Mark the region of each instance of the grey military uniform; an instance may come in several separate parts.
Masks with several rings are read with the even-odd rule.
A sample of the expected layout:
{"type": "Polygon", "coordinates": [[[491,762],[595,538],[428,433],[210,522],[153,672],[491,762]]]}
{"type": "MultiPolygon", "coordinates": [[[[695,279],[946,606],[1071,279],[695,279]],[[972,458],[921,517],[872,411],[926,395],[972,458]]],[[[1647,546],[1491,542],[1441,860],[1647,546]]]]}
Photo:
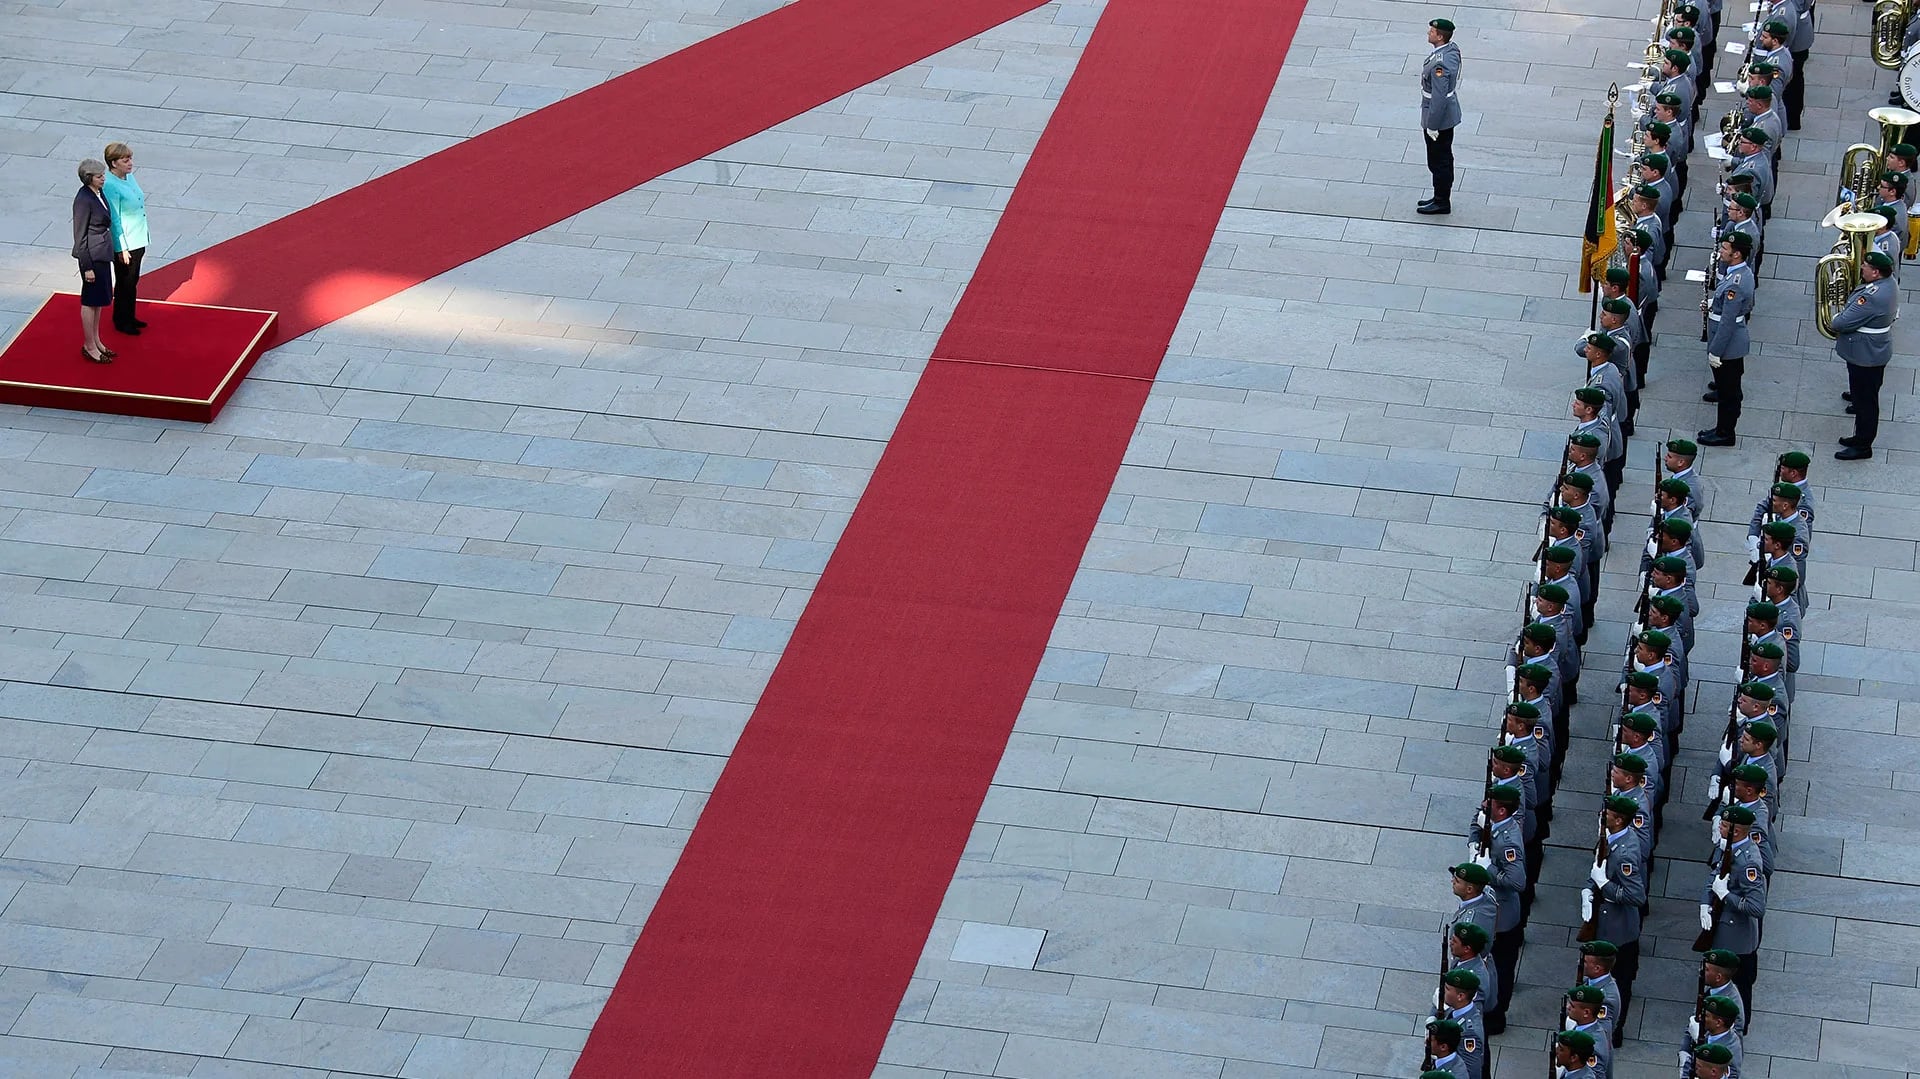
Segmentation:
{"type": "Polygon", "coordinates": [[[1668,478],[1678,479],[1687,483],[1689,487],[1687,502],[1689,511],[1695,521],[1701,520],[1710,501],[1711,486],[1699,473],[1696,467],[1690,467],[1682,471],[1671,473],[1668,478]]]}
{"type": "MultiPolygon", "coordinates": [[[[1736,1029],[1730,1029],[1722,1034],[1706,1037],[1701,1040],[1711,1044],[1723,1046],[1729,1049],[1732,1055],[1732,1062],[1727,1075],[1727,1079],[1741,1079],[1744,1059],[1742,1040],[1736,1029]]],[[[1695,1071],[1692,1059],[1690,1055],[1680,1072],[1683,1079],[1693,1079],[1695,1071]]],[[[1687,1046],[1689,1050],[1693,1047],[1687,1046]]]]}
{"type": "Polygon", "coordinates": [[[1457,44],[1450,41],[1434,48],[1423,64],[1421,75],[1422,110],[1422,127],[1428,130],[1439,131],[1453,128],[1461,123],[1462,113],[1457,95],[1461,66],[1462,54],[1457,44]]]}
{"type": "Polygon", "coordinates": [[[1488,1051],[1485,1034],[1484,1019],[1480,1008],[1476,1002],[1471,1002],[1464,1008],[1452,1010],[1446,1017],[1461,1024],[1462,1032],[1457,1054],[1466,1064],[1464,1075],[1471,1079],[1486,1079],[1488,1051]]]}
{"type": "Polygon", "coordinates": [[[1744,156],[1733,153],[1730,174],[1748,172],[1754,174],[1753,193],[1756,200],[1761,207],[1771,206],[1775,187],[1775,177],[1770,157],[1767,150],[1763,149],[1753,154],[1744,156]]]}
{"type": "Polygon", "coordinates": [[[1638,835],[1631,827],[1608,836],[1609,848],[1606,869],[1607,883],[1596,890],[1595,913],[1596,936],[1620,946],[1638,941],[1641,931],[1641,908],[1645,905],[1647,894],[1645,853],[1638,835]]]}
{"type": "Polygon", "coordinates": [[[1761,537],[1763,525],[1778,520],[1784,520],[1794,524],[1796,531],[1795,540],[1805,545],[1809,555],[1812,549],[1813,513],[1803,503],[1792,516],[1777,519],[1773,516],[1771,499],[1767,498],[1758,503],[1750,521],[1749,538],[1761,537]]]}
{"type": "Polygon", "coordinates": [[[1775,861],[1775,848],[1771,830],[1771,811],[1765,798],[1761,798],[1751,802],[1735,802],[1755,814],[1755,822],[1751,827],[1751,837],[1760,854],[1763,870],[1769,879],[1774,869],[1775,861]]]}
{"type": "Polygon", "coordinates": [[[1886,366],[1892,355],[1891,329],[1897,317],[1897,284],[1892,280],[1865,282],[1850,293],[1842,310],[1833,317],[1832,327],[1836,334],[1835,351],[1845,362],[1868,367],[1886,366]]]}
{"type": "MultiPolygon", "coordinates": [[[[1742,955],[1756,952],[1759,942],[1759,926],[1766,909],[1768,880],[1757,845],[1749,838],[1732,845],[1732,866],[1729,876],[1729,894],[1725,897],[1713,936],[1713,946],[1742,955]]],[[[1710,886],[1703,891],[1701,902],[1708,903],[1714,898],[1710,886]]]]}
{"type": "Polygon", "coordinates": [[[1487,853],[1491,863],[1492,881],[1490,887],[1497,899],[1496,932],[1506,932],[1519,926],[1521,918],[1521,896],[1528,886],[1523,840],[1523,827],[1518,816],[1494,823],[1491,830],[1492,848],[1487,853]]]}
{"type": "MultiPolygon", "coordinates": [[[[1599,1079],[1612,1079],[1612,1058],[1611,1023],[1604,1023],[1596,1022],[1570,1028],[1591,1035],[1595,1041],[1594,1054],[1587,1067],[1579,1070],[1599,1079]]],[[[1568,1079],[1578,1073],[1571,1068],[1567,1074],[1568,1079]]]]}
{"type": "Polygon", "coordinates": [[[1457,1051],[1447,1056],[1437,1059],[1433,1062],[1432,1070],[1438,1070],[1447,1072],[1462,1079],[1469,1079],[1468,1062],[1457,1051]]]}
{"type": "Polygon", "coordinates": [[[1729,268],[1722,276],[1714,292],[1708,311],[1709,335],[1706,350],[1709,354],[1729,358],[1744,358],[1747,354],[1750,342],[1746,323],[1753,309],[1754,283],[1750,268],[1744,262],[1729,268]]]}
{"type": "Polygon", "coordinates": [[[1495,933],[1498,919],[1497,898],[1490,888],[1479,897],[1461,902],[1451,917],[1446,931],[1450,934],[1455,926],[1463,924],[1475,924],[1485,930],[1490,937],[1495,933]]]}
{"type": "Polygon", "coordinates": [[[1600,1024],[1610,1028],[1619,1020],[1621,1004],[1621,995],[1619,983],[1610,973],[1595,979],[1583,978],[1581,984],[1600,989],[1604,997],[1598,1020],[1600,1024]]]}

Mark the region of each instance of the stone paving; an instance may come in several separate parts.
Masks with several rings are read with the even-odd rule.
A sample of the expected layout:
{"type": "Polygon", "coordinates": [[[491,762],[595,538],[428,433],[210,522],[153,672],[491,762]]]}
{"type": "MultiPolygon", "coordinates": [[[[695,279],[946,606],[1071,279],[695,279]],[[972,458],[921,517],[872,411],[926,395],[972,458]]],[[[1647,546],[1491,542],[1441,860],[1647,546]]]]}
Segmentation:
{"type": "MultiPolygon", "coordinates": [[[[1049,6],[272,353],[214,426],[0,409],[0,1075],[565,1076],[1098,16],[1098,3],[1049,6]]],[[[876,1076],[1323,1078],[1412,1075],[1437,926],[1500,689],[1500,665],[1576,368],[1567,345],[1588,314],[1571,276],[1603,90],[1645,38],[1653,2],[1425,7],[1372,0],[1314,0],[876,1076]],[[1411,215],[1426,186],[1412,104],[1425,19],[1455,17],[1467,59],[1456,213],[1439,223],[1411,215]]],[[[1865,6],[1828,0],[1769,240],[1741,446],[1705,458],[1716,487],[1697,661],[1702,717],[1724,707],[1734,648],[1739,536],[1776,451],[1813,447],[1821,525],[1791,773],[1747,1075],[1823,1079],[1904,1075],[1920,1057],[1920,863],[1904,813],[1920,806],[1914,414],[1912,335],[1902,329],[1876,461],[1837,465],[1842,369],[1811,326],[1808,280],[1840,158],[1891,81],[1865,60],[1865,6]]],[[[178,257],[761,13],[775,0],[283,3],[0,1],[0,334],[71,277],[66,220],[73,164],[115,137],[132,143],[153,210],[156,262],[178,257]]],[[[1692,905],[1706,844],[1682,804],[1656,853],[1654,918],[1621,1078],[1669,1074],[1692,983],[1692,905]]],[[[1570,957],[1581,829],[1555,833],[1498,1077],[1536,1075],[1570,957]]],[[[1708,422],[1684,298],[1667,308],[1623,507],[1645,501],[1652,439],[1708,422]]],[[[1609,564],[1590,656],[1617,656],[1633,588],[1627,551],[1609,564]]],[[[1602,744],[1576,741],[1559,805],[1575,821],[1593,810],[1602,744]]],[[[1675,774],[1679,802],[1698,801],[1707,757],[1693,748],[1675,774]]],[[[1704,262],[1696,214],[1675,267],[1704,262]]]]}

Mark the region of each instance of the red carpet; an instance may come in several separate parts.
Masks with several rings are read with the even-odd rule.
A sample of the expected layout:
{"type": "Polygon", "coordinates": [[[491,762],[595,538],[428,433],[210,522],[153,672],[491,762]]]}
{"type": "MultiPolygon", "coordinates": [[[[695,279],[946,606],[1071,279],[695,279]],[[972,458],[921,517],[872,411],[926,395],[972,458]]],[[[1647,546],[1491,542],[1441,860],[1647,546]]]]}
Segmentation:
{"type": "Polygon", "coordinates": [[[869,1075],[930,928],[1282,62],[1304,0],[1111,0],[960,304],[594,1031],[575,1074],[593,1079],[752,1077],[854,1078],[869,1075]]]}
{"type": "Polygon", "coordinates": [[[272,312],[142,301],[138,312],[150,325],[139,337],[122,336],[111,328],[111,318],[103,318],[102,342],[121,355],[111,364],[93,364],[82,357],[78,296],[66,292],[49,298],[0,353],[0,403],[210,422],[257,359],[274,320],[272,312]]]}
{"type": "Polygon", "coordinates": [[[874,81],[1041,5],[1045,0],[799,0],[782,8],[183,260],[152,270],[143,280],[143,294],[187,302],[276,310],[281,317],[268,346],[300,336],[874,81]]]}

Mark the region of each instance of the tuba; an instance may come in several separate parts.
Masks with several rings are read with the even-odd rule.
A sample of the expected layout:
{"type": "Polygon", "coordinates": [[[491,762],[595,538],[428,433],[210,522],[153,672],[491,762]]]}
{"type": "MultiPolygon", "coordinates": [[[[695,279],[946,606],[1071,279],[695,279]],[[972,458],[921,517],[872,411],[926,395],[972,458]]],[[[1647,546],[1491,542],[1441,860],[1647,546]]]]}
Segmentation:
{"type": "Polygon", "coordinates": [[[1817,261],[1815,273],[1815,317],[1817,329],[1825,338],[1834,339],[1836,335],[1832,328],[1833,319],[1843,310],[1850,294],[1860,284],[1865,256],[1872,248],[1872,238],[1885,224],[1884,218],[1877,214],[1851,213],[1840,216],[1837,223],[1843,234],[1830,253],[1817,261]]]}
{"type": "Polygon", "coordinates": [[[1910,0],[1877,0],[1872,7],[1870,37],[1872,61],[1879,67],[1890,70],[1897,70],[1902,67],[1905,31],[1913,12],[1910,0]]]}
{"type": "Polygon", "coordinates": [[[1920,113],[1892,106],[1883,106],[1869,110],[1869,115],[1880,127],[1879,147],[1864,143],[1854,143],[1843,153],[1840,184],[1835,206],[1822,221],[1823,227],[1836,227],[1840,215],[1871,210],[1878,203],[1875,193],[1879,176],[1884,169],[1885,158],[1893,146],[1901,141],[1910,127],[1920,123],[1920,113]]]}

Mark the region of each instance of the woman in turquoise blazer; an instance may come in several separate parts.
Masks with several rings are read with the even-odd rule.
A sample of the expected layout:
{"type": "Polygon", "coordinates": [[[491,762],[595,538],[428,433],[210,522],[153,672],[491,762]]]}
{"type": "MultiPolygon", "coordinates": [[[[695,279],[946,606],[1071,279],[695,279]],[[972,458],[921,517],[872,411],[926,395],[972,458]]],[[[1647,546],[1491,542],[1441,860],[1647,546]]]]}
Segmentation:
{"type": "Polygon", "coordinates": [[[108,170],[102,193],[111,211],[114,257],[117,264],[113,292],[113,325],[119,333],[136,336],[148,324],[136,317],[135,308],[137,290],[148,234],[144,192],[132,175],[133,153],[126,143],[114,142],[106,146],[104,155],[108,170]]]}

